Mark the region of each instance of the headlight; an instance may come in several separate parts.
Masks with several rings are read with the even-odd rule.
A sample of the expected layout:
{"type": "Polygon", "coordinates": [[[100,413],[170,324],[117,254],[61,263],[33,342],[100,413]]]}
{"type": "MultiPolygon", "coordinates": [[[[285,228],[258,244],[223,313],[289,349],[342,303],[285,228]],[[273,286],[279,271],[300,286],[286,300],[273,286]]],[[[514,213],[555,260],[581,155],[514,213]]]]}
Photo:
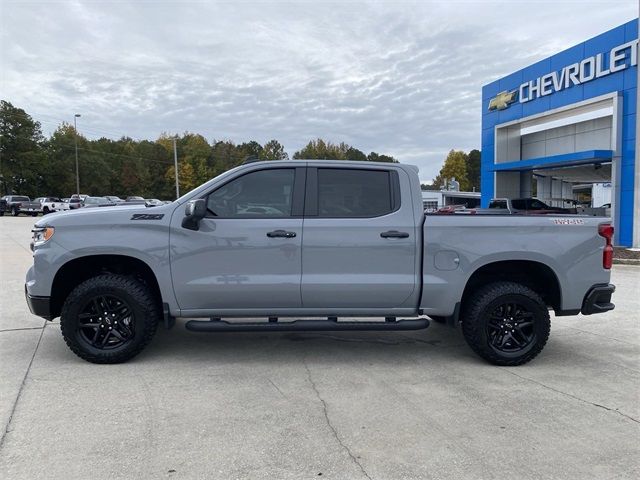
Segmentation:
{"type": "Polygon", "coordinates": [[[47,242],[54,234],[54,227],[37,227],[32,230],[33,236],[31,246],[32,248],[40,246],[47,242]]]}

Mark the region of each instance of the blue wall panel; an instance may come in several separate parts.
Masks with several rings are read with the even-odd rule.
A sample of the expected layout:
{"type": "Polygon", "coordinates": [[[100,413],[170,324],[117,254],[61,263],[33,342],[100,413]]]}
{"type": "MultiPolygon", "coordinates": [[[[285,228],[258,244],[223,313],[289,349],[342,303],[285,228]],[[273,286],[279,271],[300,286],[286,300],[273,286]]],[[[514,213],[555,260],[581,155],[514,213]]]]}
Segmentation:
{"type": "Polygon", "coordinates": [[[622,135],[624,140],[635,140],[636,136],[636,117],[635,113],[630,115],[625,115],[623,118],[622,135]]]}
{"type": "Polygon", "coordinates": [[[637,88],[630,88],[623,91],[623,115],[635,114],[637,107],[637,98],[636,96],[637,88]]]}

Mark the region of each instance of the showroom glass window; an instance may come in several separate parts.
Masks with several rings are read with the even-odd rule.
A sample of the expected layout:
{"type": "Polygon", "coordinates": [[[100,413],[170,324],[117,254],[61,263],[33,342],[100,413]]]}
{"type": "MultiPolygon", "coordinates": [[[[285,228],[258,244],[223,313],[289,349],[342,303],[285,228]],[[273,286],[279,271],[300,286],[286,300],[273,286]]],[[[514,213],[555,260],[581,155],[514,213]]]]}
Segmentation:
{"type": "Polygon", "coordinates": [[[382,170],[345,169],[338,169],[318,168],[318,216],[333,218],[357,218],[381,216],[390,213],[394,210],[392,201],[390,172],[382,170]]]}
{"type": "Polygon", "coordinates": [[[295,170],[290,168],[276,169],[260,170],[246,174],[227,183],[210,194],[207,199],[207,206],[209,213],[218,217],[227,218],[267,217],[278,218],[291,216],[292,208],[292,197],[295,174],[295,170]]]}

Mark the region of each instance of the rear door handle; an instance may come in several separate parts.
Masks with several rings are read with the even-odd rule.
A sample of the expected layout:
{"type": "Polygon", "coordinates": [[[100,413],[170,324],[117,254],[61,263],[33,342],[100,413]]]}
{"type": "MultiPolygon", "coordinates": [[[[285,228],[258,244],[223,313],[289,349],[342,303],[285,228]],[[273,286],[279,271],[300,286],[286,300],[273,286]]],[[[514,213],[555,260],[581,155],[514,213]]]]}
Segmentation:
{"type": "Polygon", "coordinates": [[[272,238],[292,238],[296,237],[296,233],[294,232],[282,230],[277,230],[266,233],[267,237],[272,238]]]}
{"type": "Polygon", "coordinates": [[[379,235],[383,238],[407,238],[409,237],[409,233],[405,232],[395,231],[397,230],[393,230],[389,231],[383,232],[379,235]]]}

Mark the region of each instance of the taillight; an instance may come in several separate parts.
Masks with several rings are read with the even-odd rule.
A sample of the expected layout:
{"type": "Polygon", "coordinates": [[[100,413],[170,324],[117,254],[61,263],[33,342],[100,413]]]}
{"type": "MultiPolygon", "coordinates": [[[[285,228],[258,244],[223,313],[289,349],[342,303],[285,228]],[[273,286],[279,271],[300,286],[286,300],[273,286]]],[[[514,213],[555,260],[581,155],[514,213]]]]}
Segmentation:
{"type": "Polygon", "coordinates": [[[612,240],[614,231],[614,227],[610,224],[600,224],[598,227],[598,234],[606,239],[606,243],[603,252],[603,268],[607,269],[611,269],[613,261],[613,254],[614,252],[612,244],[612,240]]]}

